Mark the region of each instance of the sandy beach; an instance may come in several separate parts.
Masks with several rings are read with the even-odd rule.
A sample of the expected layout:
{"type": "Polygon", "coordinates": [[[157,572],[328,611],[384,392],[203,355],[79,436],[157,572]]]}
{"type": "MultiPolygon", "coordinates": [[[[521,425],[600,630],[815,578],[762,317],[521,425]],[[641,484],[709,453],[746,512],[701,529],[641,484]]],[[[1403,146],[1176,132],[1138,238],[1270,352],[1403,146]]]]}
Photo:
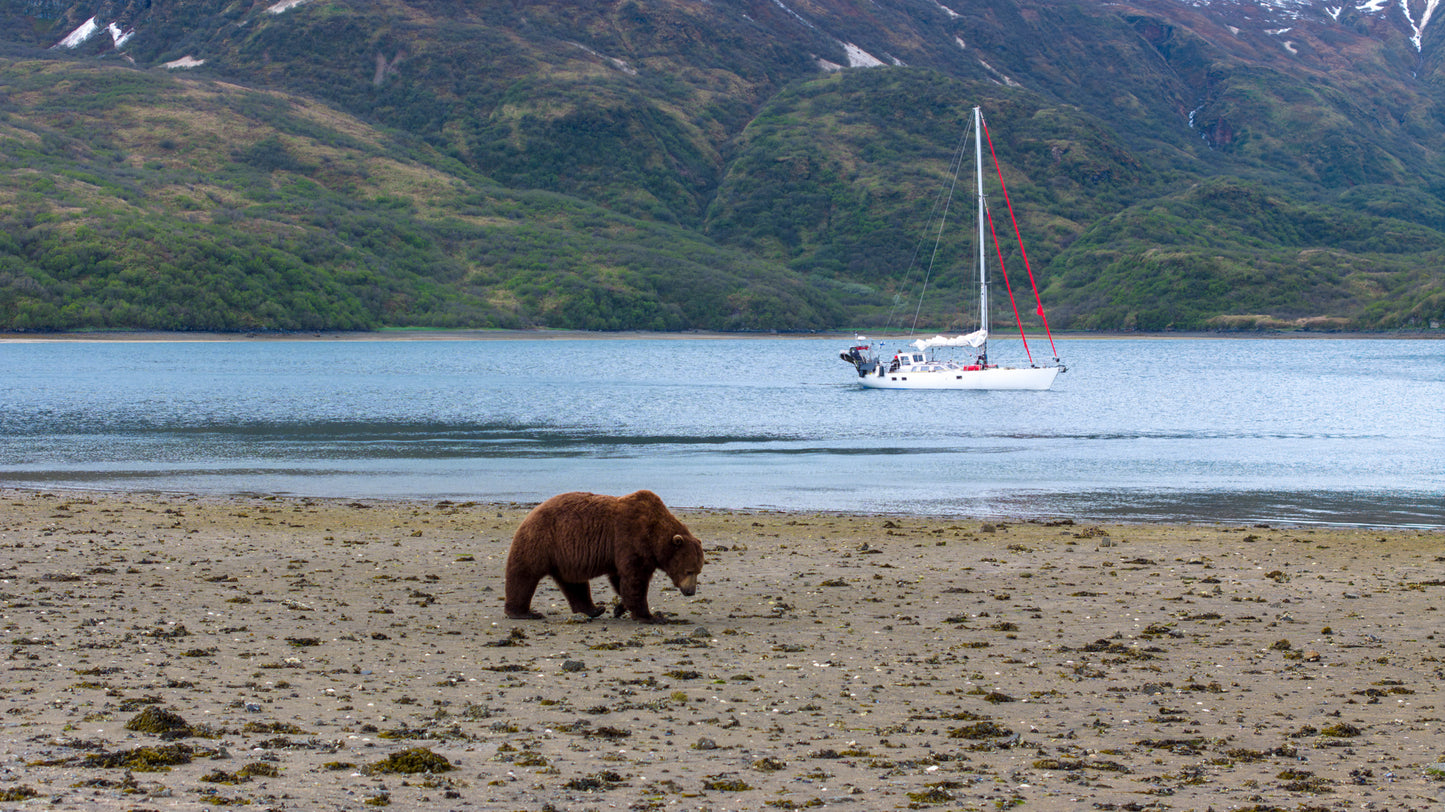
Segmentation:
{"type": "Polygon", "coordinates": [[[708,550],[698,595],[687,599],[658,576],[649,597],[669,623],[570,618],[558,589],[545,583],[533,604],[547,619],[513,622],[502,615],[502,567],[511,535],[528,506],[0,490],[0,602],[6,654],[0,692],[0,809],[363,809],[842,809],[1435,810],[1445,804],[1445,628],[1445,533],[1254,526],[1091,525],[763,513],[679,512],[708,550]]]}

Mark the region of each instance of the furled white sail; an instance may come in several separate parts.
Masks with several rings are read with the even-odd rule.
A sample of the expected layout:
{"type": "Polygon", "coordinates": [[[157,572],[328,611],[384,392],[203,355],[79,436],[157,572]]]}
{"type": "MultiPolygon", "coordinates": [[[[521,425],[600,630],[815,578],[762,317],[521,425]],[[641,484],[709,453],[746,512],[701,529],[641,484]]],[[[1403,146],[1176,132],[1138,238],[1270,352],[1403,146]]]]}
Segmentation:
{"type": "Polygon", "coordinates": [[[954,347],[967,346],[976,348],[982,346],[988,338],[988,332],[985,328],[969,334],[952,337],[938,335],[929,339],[920,339],[912,342],[915,347],[921,351],[934,347],[954,347]]]}

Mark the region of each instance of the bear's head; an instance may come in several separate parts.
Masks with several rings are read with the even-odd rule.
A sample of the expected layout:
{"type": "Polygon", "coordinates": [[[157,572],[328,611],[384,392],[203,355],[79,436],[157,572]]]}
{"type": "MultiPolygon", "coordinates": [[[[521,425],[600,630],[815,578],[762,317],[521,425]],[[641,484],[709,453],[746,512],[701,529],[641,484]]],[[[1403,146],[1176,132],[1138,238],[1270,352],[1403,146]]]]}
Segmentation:
{"type": "Polygon", "coordinates": [[[665,542],[667,556],[661,567],[684,595],[691,596],[695,593],[699,574],[704,562],[702,543],[688,532],[674,534],[669,542],[665,542]]]}

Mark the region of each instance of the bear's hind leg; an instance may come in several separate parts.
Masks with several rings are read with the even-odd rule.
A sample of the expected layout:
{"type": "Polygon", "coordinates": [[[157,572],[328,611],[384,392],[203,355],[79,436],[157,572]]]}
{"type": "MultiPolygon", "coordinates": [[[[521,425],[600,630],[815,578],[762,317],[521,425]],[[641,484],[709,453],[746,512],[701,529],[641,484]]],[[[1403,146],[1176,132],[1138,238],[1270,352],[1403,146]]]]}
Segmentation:
{"type": "Polygon", "coordinates": [[[530,603],[538,584],[538,579],[510,572],[507,572],[505,587],[505,599],[504,610],[507,617],[514,619],[541,619],[545,615],[531,610],[530,603]]]}
{"type": "Polygon", "coordinates": [[[586,615],[590,617],[597,617],[605,611],[604,607],[598,606],[594,603],[591,593],[589,582],[566,582],[554,576],[554,579],[568,601],[570,607],[574,613],[586,615]]]}
{"type": "Polygon", "coordinates": [[[608,577],[614,592],[618,596],[619,600],[613,611],[614,618],[620,618],[627,612],[627,606],[620,599],[622,594],[618,575],[611,573],[608,577]]]}

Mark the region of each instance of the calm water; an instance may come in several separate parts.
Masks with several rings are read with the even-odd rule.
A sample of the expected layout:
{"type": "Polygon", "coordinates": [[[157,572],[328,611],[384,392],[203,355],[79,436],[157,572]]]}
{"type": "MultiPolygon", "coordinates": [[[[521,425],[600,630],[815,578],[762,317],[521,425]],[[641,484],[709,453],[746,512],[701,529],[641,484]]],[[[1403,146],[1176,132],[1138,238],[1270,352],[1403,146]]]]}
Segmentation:
{"type": "MultiPolygon", "coordinates": [[[[1059,350],[1070,368],[1049,392],[909,392],[862,390],[837,354],[846,340],[608,340],[512,341],[284,341],[193,343],[0,343],[0,486],[525,501],[576,488],[614,494],[650,487],[676,507],[766,508],[946,515],[1445,526],[1445,342],[1396,340],[1061,340],[1059,350]]],[[[993,358],[1007,362],[1019,351],[1015,341],[994,345],[993,358]]]]}

